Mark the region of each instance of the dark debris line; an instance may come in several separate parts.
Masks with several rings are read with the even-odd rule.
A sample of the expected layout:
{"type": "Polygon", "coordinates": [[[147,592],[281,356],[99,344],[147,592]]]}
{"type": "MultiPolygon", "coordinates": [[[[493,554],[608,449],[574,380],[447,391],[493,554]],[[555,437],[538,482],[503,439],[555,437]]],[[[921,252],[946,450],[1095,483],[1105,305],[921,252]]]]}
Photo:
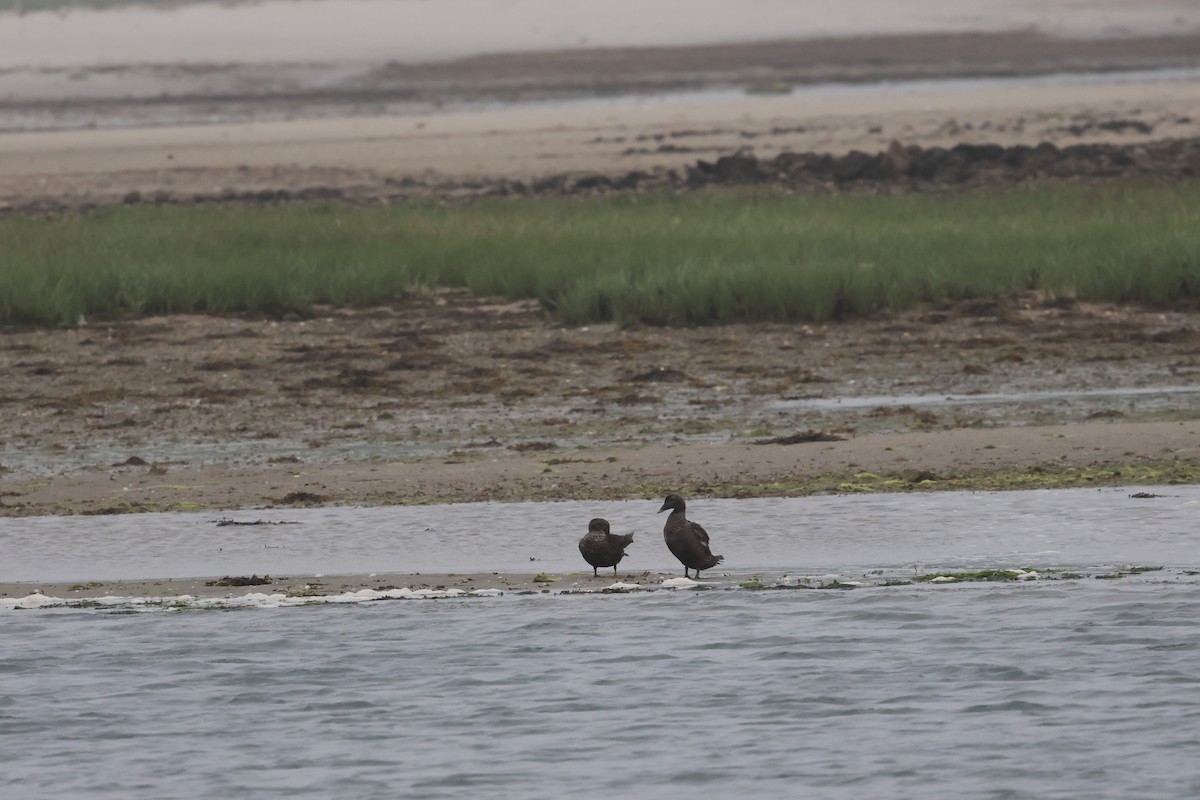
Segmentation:
{"type": "MultiPolygon", "coordinates": [[[[959,144],[950,148],[910,146],[894,140],[886,150],[874,154],[855,150],[842,156],[810,152],[785,152],[767,159],[740,152],[676,169],[635,170],[617,176],[594,173],[557,174],[529,182],[505,178],[466,181],[444,180],[390,179],[363,192],[319,185],[296,190],[272,189],[181,195],[161,190],[152,195],[129,191],[120,202],[125,204],[258,206],[326,202],[377,206],[382,199],[391,204],[425,200],[462,201],[495,196],[560,196],[695,190],[711,187],[770,186],[798,192],[887,188],[913,192],[960,188],[1000,188],[1049,179],[1094,182],[1152,179],[1176,182],[1200,179],[1200,137],[1127,144],[1087,143],[1060,147],[1047,141],[1037,145],[959,144]]],[[[80,205],[45,199],[26,204],[10,204],[0,210],[0,217],[26,213],[51,214],[95,208],[95,203],[80,205]]],[[[1118,120],[1102,123],[1106,128],[1143,126],[1143,122],[1118,120]]]]}

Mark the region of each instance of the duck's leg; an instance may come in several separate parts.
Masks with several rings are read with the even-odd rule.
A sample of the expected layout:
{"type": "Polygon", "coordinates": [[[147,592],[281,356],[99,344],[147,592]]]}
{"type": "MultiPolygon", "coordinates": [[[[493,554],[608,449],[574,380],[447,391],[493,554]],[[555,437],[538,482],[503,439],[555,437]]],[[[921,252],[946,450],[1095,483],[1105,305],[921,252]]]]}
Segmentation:
{"type": "Polygon", "coordinates": [[[689,568],[685,566],[685,578],[688,578],[689,576],[689,568]]]}
{"type": "Polygon", "coordinates": [[[618,578],[618,569],[617,565],[614,565],[614,578],[618,578]]]}
{"type": "Polygon", "coordinates": [[[594,572],[594,577],[598,577],[598,572],[597,570],[598,568],[594,566],[593,570],[594,572]]]}

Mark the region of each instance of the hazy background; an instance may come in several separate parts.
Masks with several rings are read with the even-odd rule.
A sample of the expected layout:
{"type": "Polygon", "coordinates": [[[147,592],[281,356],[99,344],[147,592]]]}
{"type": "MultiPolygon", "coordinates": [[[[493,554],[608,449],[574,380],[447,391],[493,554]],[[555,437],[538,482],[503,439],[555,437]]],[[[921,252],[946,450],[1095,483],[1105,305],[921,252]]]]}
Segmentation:
{"type": "Polygon", "coordinates": [[[835,3],[812,0],[533,0],[305,0],[253,3],[74,3],[0,0],[0,54],[0,69],[182,62],[432,61],[489,53],[579,48],[680,45],[775,39],[948,31],[994,31],[1032,28],[1058,36],[1121,36],[1194,32],[1200,29],[1200,5],[1190,0],[847,0],[835,3]],[[20,14],[14,9],[38,9],[53,8],[20,14]]]}

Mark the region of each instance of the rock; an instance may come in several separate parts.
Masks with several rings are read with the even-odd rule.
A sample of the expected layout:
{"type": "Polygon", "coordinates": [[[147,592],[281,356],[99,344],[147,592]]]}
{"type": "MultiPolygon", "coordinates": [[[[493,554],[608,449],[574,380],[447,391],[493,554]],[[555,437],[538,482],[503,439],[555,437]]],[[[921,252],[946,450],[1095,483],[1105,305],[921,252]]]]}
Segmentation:
{"type": "Polygon", "coordinates": [[[909,173],[912,177],[922,180],[932,181],[936,178],[944,163],[947,151],[939,146],[927,149],[915,148],[910,153],[914,162],[910,165],[909,173]]]}
{"type": "Polygon", "coordinates": [[[597,174],[582,176],[575,181],[573,188],[576,190],[587,190],[612,187],[613,183],[607,176],[597,174]]]}
{"type": "Polygon", "coordinates": [[[639,185],[652,179],[651,175],[642,171],[632,171],[627,173],[613,183],[613,187],[617,189],[637,189],[639,185]]]}
{"type": "Polygon", "coordinates": [[[976,144],[962,143],[953,147],[950,152],[958,157],[964,162],[969,164],[980,163],[993,163],[1002,162],[1006,152],[1003,146],[995,144],[976,144]]]}
{"type": "Polygon", "coordinates": [[[756,157],[740,154],[720,157],[715,163],[699,160],[695,166],[688,169],[688,186],[700,186],[708,183],[729,184],[742,184],[763,182],[769,177],[756,157]]]}
{"type": "Polygon", "coordinates": [[[555,194],[562,193],[566,187],[567,178],[562,175],[556,175],[539,180],[532,184],[532,191],[536,194],[555,194]]]}
{"type": "Polygon", "coordinates": [[[887,167],[887,162],[882,154],[872,155],[859,151],[852,151],[834,162],[832,169],[832,176],[835,181],[842,182],[848,182],[860,180],[879,180],[889,177],[891,172],[887,167]]]}
{"type": "Polygon", "coordinates": [[[913,163],[912,154],[897,140],[893,140],[883,155],[883,162],[886,168],[895,174],[902,175],[907,174],[913,163]]]}

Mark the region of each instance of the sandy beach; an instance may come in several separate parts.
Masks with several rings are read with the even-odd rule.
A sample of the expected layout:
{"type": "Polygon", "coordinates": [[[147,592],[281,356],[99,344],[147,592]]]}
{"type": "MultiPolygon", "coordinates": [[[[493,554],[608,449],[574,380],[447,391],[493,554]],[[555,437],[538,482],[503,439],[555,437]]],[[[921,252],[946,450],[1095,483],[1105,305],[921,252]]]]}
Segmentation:
{"type": "Polygon", "coordinates": [[[0,203],[12,208],[52,204],[80,205],[118,203],[131,194],[177,202],[259,192],[330,192],[362,202],[400,202],[405,198],[469,196],[502,180],[534,183],[552,176],[590,174],[617,177],[636,171],[648,174],[681,170],[695,161],[739,153],[768,158],[785,151],[842,154],[855,150],[874,154],[887,150],[892,141],[924,147],[949,147],[961,143],[1013,145],[1104,143],[1133,144],[1200,136],[1200,79],[1112,85],[997,86],[809,96],[799,92],[780,97],[738,97],[699,102],[656,102],[517,108],[444,114],[203,126],[0,134],[0,203]]]}

